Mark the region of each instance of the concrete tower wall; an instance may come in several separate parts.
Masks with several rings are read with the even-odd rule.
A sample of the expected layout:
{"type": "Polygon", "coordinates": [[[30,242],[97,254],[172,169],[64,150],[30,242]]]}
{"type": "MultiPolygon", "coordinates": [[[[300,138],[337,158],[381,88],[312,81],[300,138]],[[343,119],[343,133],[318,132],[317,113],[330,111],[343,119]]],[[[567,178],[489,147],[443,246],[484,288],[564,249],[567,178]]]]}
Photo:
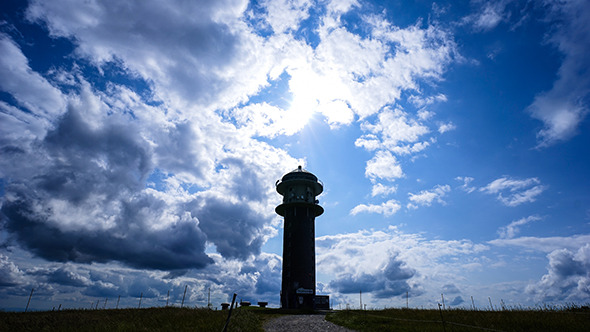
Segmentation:
{"type": "Polygon", "coordinates": [[[315,286],[315,217],[323,214],[323,208],[319,206],[316,198],[323,190],[323,186],[313,174],[305,171],[300,166],[298,169],[286,174],[276,185],[277,192],[283,195],[283,203],[276,207],[275,211],[284,218],[283,262],[281,298],[281,307],[289,309],[314,308],[315,286]]]}

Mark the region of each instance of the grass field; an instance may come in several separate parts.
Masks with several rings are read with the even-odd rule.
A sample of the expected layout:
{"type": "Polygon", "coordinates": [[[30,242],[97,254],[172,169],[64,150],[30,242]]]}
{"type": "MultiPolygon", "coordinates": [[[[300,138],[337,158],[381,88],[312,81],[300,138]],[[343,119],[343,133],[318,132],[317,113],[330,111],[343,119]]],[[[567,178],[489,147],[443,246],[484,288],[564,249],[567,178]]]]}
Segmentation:
{"type": "MultiPolygon", "coordinates": [[[[350,310],[333,312],[326,315],[327,320],[358,331],[447,331],[590,331],[590,308],[574,306],[560,309],[514,310],[493,311],[396,309],[358,311],[350,310]]],[[[0,312],[0,331],[176,331],[221,331],[227,318],[227,311],[214,311],[206,309],[174,308],[164,308],[93,310],[70,310],[39,312],[0,312]]],[[[256,307],[238,308],[233,311],[228,331],[263,331],[262,327],[265,321],[281,315],[298,313],[276,309],[264,309],[256,307]]]]}
{"type": "MultiPolygon", "coordinates": [[[[214,311],[206,309],[169,308],[160,308],[105,310],[65,310],[57,312],[30,312],[26,313],[0,312],[0,331],[117,331],[202,331],[206,332],[211,331],[220,332],[224,326],[228,311],[214,311]]],[[[263,331],[262,325],[266,315],[254,314],[255,310],[245,310],[241,309],[233,310],[228,331],[263,331]]]]}
{"type": "Polygon", "coordinates": [[[518,331],[590,331],[590,310],[586,307],[569,307],[564,309],[514,310],[490,311],[468,310],[446,310],[392,309],[373,311],[338,311],[327,315],[326,319],[334,323],[359,331],[377,331],[381,332],[392,331],[518,331]]]}

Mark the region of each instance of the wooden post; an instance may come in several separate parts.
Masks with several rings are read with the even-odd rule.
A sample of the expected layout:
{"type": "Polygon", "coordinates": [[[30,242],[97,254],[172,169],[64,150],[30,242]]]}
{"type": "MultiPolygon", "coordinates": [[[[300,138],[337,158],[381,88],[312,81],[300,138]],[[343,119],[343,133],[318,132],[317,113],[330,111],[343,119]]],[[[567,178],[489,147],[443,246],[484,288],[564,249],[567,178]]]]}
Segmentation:
{"type": "Polygon", "coordinates": [[[181,304],[181,309],[183,306],[184,302],[187,289],[188,285],[185,285],[185,288],[181,304]]]}
{"type": "Polygon", "coordinates": [[[167,296],[166,307],[168,307],[169,301],[169,291],[170,293],[169,289],[167,292],[167,296]]]}
{"type": "Polygon", "coordinates": [[[116,306],[116,309],[118,309],[120,299],[120,295],[119,294],[116,306]]]}
{"type": "Polygon", "coordinates": [[[138,309],[140,309],[141,305],[142,297],[143,293],[141,291],[140,295],[139,304],[138,305],[138,309]]]}
{"type": "Polygon", "coordinates": [[[409,293],[407,290],[406,295],[406,308],[409,309],[409,293]]]}
{"type": "Polygon", "coordinates": [[[446,332],[445,322],[444,321],[441,308],[441,304],[439,303],[438,305],[439,309],[440,317],[441,315],[441,320],[443,327],[443,331],[446,332]]]}
{"type": "Polygon", "coordinates": [[[34,288],[32,288],[31,291],[26,307],[25,310],[26,313],[28,311],[29,303],[30,305],[31,298],[33,294],[34,288]]]}
{"type": "Polygon", "coordinates": [[[442,305],[442,309],[445,310],[445,306],[444,297],[442,293],[441,292],[442,305]]]}
{"type": "Polygon", "coordinates": [[[230,321],[232,311],[235,301],[237,294],[235,293],[234,292],[231,305],[229,310],[227,319],[223,329],[222,332],[226,332],[230,321]]]}
{"type": "Polygon", "coordinates": [[[108,298],[105,298],[105,301],[103,306],[103,310],[106,309],[107,302],[108,298]]]}
{"type": "Polygon", "coordinates": [[[472,308],[474,311],[475,309],[475,308],[473,296],[471,296],[472,308]]]}
{"type": "Polygon", "coordinates": [[[362,301],[362,290],[359,291],[360,305],[360,310],[364,309],[363,308],[362,301]]]}

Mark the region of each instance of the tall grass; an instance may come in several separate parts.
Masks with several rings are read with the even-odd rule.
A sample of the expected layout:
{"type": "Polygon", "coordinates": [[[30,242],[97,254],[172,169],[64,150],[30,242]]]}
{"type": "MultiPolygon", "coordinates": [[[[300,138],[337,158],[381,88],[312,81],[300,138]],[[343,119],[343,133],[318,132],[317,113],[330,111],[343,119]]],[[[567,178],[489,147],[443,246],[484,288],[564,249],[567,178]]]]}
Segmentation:
{"type": "MultiPolygon", "coordinates": [[[[205,331],[221,331],[227,318],[227,311],[214,311],[206,309],[169,308],[160,308],[105,310],[67,310],[51,312],[0,312],[0,331],[119,331],[205,331]]],[[[245,310],[241,308],[233,311],[228,331],[263,331],[262,326],[263,320],[251,310],[245,310]]]]}
{"type": "Polygon", "coordinates": [[[523,310],[517,309],[497,311],[485,310],[461,310],[457,309],[449,310],[391,309],[373,311],[341,311],[328,314],[326,319],[340,325],[359,331],[378,331],[382,332],[389,331],[590,331],[590,309],[586,307],[577,307],[571,306],[557,309],[549,307],[523,310]]]}

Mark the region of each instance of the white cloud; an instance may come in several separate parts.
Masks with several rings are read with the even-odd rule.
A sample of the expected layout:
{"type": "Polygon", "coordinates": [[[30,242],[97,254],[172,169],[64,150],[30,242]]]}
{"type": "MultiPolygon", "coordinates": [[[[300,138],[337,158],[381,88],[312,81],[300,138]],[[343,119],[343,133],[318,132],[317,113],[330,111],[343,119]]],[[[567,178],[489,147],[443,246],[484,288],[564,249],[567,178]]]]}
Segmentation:
{"type": "Polygon", "coordinates": [[[500,228],[498,232],[500,237],[500,238],[504,239],[509,238],[507,239],[513,238],[519,233],[520,227],[525,225],[533,221],[537,221],[541,219],[539,216],[529,216],[512,222],[508,225],[500,228]]]}
{"type": "Polygon", "coordinates": [[[468,193],[471,193],[477,189],[478,188],[470,186],[470,183],[475,179],[471,177],[456,177],[455,180],[460,181],[464,182],[463,183],[460,187],[462,190],[468,193]]]}
{"type": "Polygon", "coordinates": [[[300,22],[308,17],[309,17],[309,10],[312,5],[311,0],[265,0],[260,3],[266,10],[267,12],[266,22],[271,26],[275,33],[284,33],[298,28],[300,22]]]}
{"type": "Polygon", "coordinates": [[[441,123],[439,126],[438,131],[441,135],[442,134],[446,132],[451,131],[456,129],[456,126],[451,122],[447,122],[449,123],[441,123]]]}
{"type": "Polygon", "coordinates": [[[0,76],[3,78],[0,81],[0,89],[11,94],[20,104],[25,107],[38,116],[42,117],[46,120],[51,120],[65,111],[65,97],[42,76],[29,67],[28,60],[13,40],[8,36],[3,33],[0,33],[0,68],[0,76]]]}
{"type": "Polygon", "coordinates": [[[560,249],[577,250],[588,243],[590,243],[590,234],[581,234],[568,237],[523,237],[500,239],[495,239],[487,242],[490,244],[500,246],[516,246],[548,253],[560,249]]]}
{"type": "Polygon", "coordinates": [[[330,285],[333,296],[337,298],[353,291],[358,297],[358,291],[361,287],[364,295],[373,296],[376,306],[385,305],[398,296],[404,296],[407,290],[412,298],[422,296],[429,301],[434,297],[440,298],[440,290],[458,275],[470,268],[464,266],[466,261],[471,261],[474,256],[488,249],[487,246],[475,244],[467,240],[456,241],[428,240],[417,234],[405,234],[393,226],[383,230],[363,230],[353,233],[323,236],[316,239],[317,269],[319,275],[329,275],[332,281],[330,285]],[[384,302],[381,298],[387,298],[384,302]]]}
{"type": "Polygon", "coordinates": [[[354,207],[350,212],[350,214],[355,215],[359,213],[373,213],[382,214],[387,217],[391,216],[397,212],[401,207],[398,201],[393,199],[382,203],[380,205],[368,204],[360,204],[354,207]]]}
{"type": "Polygon", "coordinates": [[[449,185],[437,185],[431,190],[424,190],[417,194],[409,193],[409,200],[413,203],[408,203],[407,207],[415,209],[419,207],[416,205],[426,206],[430,206],[434,200],[435,201],[444,205],[445,201],[442,199],[451,189],[449,185]]]}
{"type": "Polygon", "coordinates": [[[477,8],[478,11],[464,18],[463,21],[465,23],[471,24],[476,31],[488,31],[493,29],[501,22],[505,20],[509,17],[509,13],[504,12],[508,1],[504,1],[490,2],[478,2],[482,4],[482,6],[477,8]]]}
{"type": "Polygon", "coordinates": [[[423,96],[414,95],[409,97],[408,100],[409,101],[414,105],[419,108],[430,105],[436,102],[446,102],[447,100],[447,96],[443,94],[439,94],[435,96],[421,97],[423,96]]]}
{"type": "Polygon", "coordinates": [[[590,15],[590,5],[584,1],[565,1],[563,2],[545,2],[549,11],[547,20],[560,23],[552,25],[555,29],[551,31],[549,41],[558,48],[564,57],[557,74],[557,79],[550,90],[537,95],[532,103],[527,109],[531,116],[543,122],[544,128],[538,132],[539,148],[569,139],[575,135],[579,125],[590,111],[587,98],[590,92],[590,76],[586,74],[588,67],[587,55],[590,51],[590,27],[587,23],[587,19],[590,15]]]}
{"type": "Polygon", "coordinates": [[[417,114],[419,119],[423,121],[425,121],[433,117],[435,113],[434,112],[423,109],[420,109],[417,114]]]}
{"type": "Polygon", "coordinates": [[[372,185],[371,196],[375,197],[381,195],[386,196],[397,191],[397,186],[386,186],[380,183],[377,183],[372,185]]]}
{"type": "Polygon", "coordinates": [[[549,301],[572,302],[578,302],[587,301],[590,297],[590,244],[586,244],[573,252],[567,249],[561,249],[555,250],[548,254],[549,263],[547,267],[547,274],[543,275],[540,281],[527,286],[526,292],[533,295],[537,301],[545,302],[549,301]]]}
{"type": "Polygon", "coordinates": [[[497,199],[501,201],[505,205],[513,207],[525,203],[534,202],[537,196],[541,194],[546,188],[546,187],[540,184],[540,180],[537,178],[530,178],[522,180],[512,179],[507,177],[503,177],[493,181],[484,187],[480,188],[480,191],[490,194],[498,194],[497,199]],[[507,194],[507,197],[503,196],[507,194]]]}
{"type": "Polygon", "coordinates": [[[378,151],[374,157],[370,160],[367,163],[365,174],[368,177],[373,181],[377,179],[384,179],[392,181],[403,176],[403,171],[396,158],[388,151],[378,151]]]}
{"type": "Polygon", "coordinates": [[[109,63],[123,63],[123,67],[131,74],[138,75],[145,80],[153,83],[154,92],[158,98],[181,109],[196,105],[202,108],[225,108],[240,102],[266,84],[267,75],[271,65],[272,52],[264,52],[264,40],[252,33],[251,29],[240,19],[247,6],[247,2],[230,0],[200,3],[145,1],[138,3],[77,3],[70,0],[46,1],[33,1],[27,10],[27,17],[32,21],[45,23],[53,36],[65,37],[76,41],[76,52],[98,66],[103,66],[109,63]]]}
{"type": "Polygon", "coordinates": [[[363,122],[360,127],[365,131],[369,132],[373,136],[364,135],[357,141],[357,145],[364,145],[362,142],[368,138],[377,137],[378,134],[381,147],[392,151],[402,143],[411,143],[415,142],[422,136],[429,132],[428,128],[415,120],[409,119],[407,114],[398,108],[394,110],[387,108],[380,113],[375,124],[363,122]]]}

